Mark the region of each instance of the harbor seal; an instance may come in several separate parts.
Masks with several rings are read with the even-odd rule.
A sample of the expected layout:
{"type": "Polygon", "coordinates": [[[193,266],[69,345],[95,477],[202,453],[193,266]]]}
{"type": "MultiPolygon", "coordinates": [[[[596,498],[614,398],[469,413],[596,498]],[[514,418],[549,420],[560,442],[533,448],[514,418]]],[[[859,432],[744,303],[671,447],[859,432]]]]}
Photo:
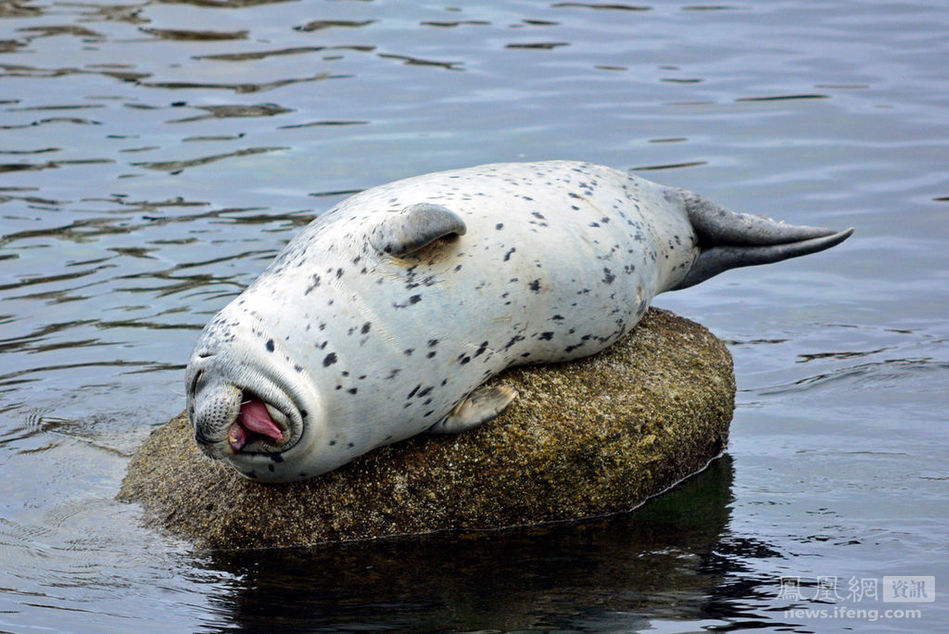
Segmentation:
{"type": "Polygon", "coordinates": [[[620,339],[639,321],[656,293],[689,287],[730,268],[771,262],[824,250],[845,240],[853,232],[787,225],[756,216],[733,213],[692,192],[662,186],[627,173],[589,163],[556,161],[489,165],[424,175],[368,189],[323,213],[291,240],[260,277],[211,320],[200,336],[186,370],[187,408],[197,442],[207,456],[227,461],[246,477],[262,481],[292,481],[326,473],[373,449],[423,432],[458,433],[496,417],[517,395],[509,387],[480,388],[489,377],[517,364],[567,361],[594,354],[620,339]]]}

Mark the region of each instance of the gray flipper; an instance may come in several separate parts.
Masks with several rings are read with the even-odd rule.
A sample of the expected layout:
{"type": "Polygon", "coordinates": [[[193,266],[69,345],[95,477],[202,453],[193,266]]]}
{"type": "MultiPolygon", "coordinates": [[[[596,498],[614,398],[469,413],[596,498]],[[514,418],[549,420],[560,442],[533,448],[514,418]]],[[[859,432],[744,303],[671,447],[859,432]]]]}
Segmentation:
{"type": "Polygon", "coordinates": [[[456,407],[450,415],[430,428],[428,432],[439,434],[454,434],[472,429],[498,416],[517,396],[517,392],[513,388],[503,385],[488,388],[484,387],[478,388],[456,407]]]}
{"type": "Polygon", "coordinates": [[[788,225],[762,217],[732,212],[701,196],[684,190],[676,190],[670,194],[679,198],[698,237],[700,252],[684,279],[670,290],[678,290],[692,286],[731,268],[770,263],[821,251],[841,243],[853,233],[853,228],[838,232],[827,228],[788,225]]]}
{"type": "Polygon", "coordinates": [[[459,215],[443,206],[429,203],[419,203],[407,207],[396,213],[390,214],[370,232],[369,241],[378,251],[399,257],[413,253],[441,238],[451,235],[465,235],[466,225],[459,215]]]}

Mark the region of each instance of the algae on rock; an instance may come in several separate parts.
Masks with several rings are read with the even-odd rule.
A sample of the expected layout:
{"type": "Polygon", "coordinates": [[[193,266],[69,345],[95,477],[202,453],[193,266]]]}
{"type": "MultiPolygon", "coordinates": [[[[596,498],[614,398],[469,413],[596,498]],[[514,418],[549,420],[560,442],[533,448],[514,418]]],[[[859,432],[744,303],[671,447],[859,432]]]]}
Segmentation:
{"type": "Polygon", "coordinates": [[[629,510],[703,467],[724,449],[734,405],[735,386],[731,357],[725,345],[700,325],[663,310],[651,309],[628,337],[598,355],[570,363],[512,368],[488,382],[511,384],[520,395],[498,418],[474,430],[453,436],[424,435],[376,450],[331,473],[300,483],[265,485],[245,479],[230,467],[202,456],[193,441],[191,427],[183,414],[153,432],[132,459],[118,499],[142,504],[147,522],[202,547],[232,549],[295,546],[448,530],[480,530],[576,519],[629,510]]]}

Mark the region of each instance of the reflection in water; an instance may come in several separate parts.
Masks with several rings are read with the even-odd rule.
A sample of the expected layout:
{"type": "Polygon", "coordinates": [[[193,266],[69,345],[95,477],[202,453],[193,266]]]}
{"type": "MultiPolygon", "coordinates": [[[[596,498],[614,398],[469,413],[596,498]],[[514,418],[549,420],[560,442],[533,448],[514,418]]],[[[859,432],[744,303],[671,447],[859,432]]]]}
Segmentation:
{"type": "Polygon", "coordinates": [[[158,29],[141,27],[139,31],[155,36],[160,39],[176,40],[183,41],[206,41],[229,40],[239,40],[246,39],[249,32],[245,30],[230,32],[199,30],[171,29],[158,29]]]}
{"type": "Polygon", "coordinates": [[[199,89],[222,90],[231,90],[238,94],[264,92],[295,84],[345,78],[343,75],[332,75],[328,73],[319,73],[311,76],[288,78],[266,82],[255,83],[247,82],[232,83],[173,81],[162,81],[140,82],[143,87],[176,90],[194,90],[199,89]]]}
{"type": "Polygon", "coordinates": [[[284,147],[264,147],[260,148],[247,148],[228,153],[219,154],[188,160],[163,161],[149,162],[134,162],[130,165],[143,167],[149,169],[168,171],[173,174],[179,174],[184,170],[188,168],[205,165],[225,159],[236,157],[286,150],[290,148],[284,147]]]}
{"type": "Polygon", "coordinates": [[[595,3],[573,2],[558,2],[550,5],[555,8],[583,8],[616,11],[649,11],[653,7],[622,4],[618,3],[595,3]]]}
{"type": "Polygon", "coordinates": [[[754,539],[733,536],[728,529],[733,475],[732,460],[726,455],[700,474],[634,512],[599,520],[538,529],[394,539],[309,549],[294,549],[246,554],[212,553],[204,565],[228,572],[234,580],[231,590],[214,600],[221,616],[240,628],[287,627],[453,628],[478,629],[620,627],[627,630],[648,625],[648,621],[631,616],[641,611],[675,620],[726,618],[732,620],[757,618],[743,602],[757,581],[732,577],[745,570],[744,560],[780,557],[771,547],[754,539]]]}
{"type": "Polygon", "coordinates": [[[404,55],[378,53],[378,57],[385,59],[393,59],[403,61],[406,65],[431,66],[440,67],[449,70],[462,70],[462,64],[458,62],[443,62],[416,58],[404,55]]]}
{"type": "Polygon", "coordinates": [[[348,20],[314,20],[303,25],[295,26],[294,30],[305,32],[310,32],[333,28],[355,28],[367,26],[373,24],[376,20],[364,20],[360,21],[348,20]]]}

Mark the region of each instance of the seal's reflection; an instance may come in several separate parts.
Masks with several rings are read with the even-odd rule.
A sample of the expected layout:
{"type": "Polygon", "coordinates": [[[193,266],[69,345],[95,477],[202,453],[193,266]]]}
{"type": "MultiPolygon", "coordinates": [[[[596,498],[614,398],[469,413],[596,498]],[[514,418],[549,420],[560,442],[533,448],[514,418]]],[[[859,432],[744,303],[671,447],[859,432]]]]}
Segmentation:
{"type": "MultiPolygon", "coordinates": [[[[653,619],[696,619],[722,613],[716,597],[731,566],[742,566],[741,559],[724,553],[735,552],[738,540],[728,532],[733,464],[726,454],[698,475],[632,513],[591,521],[539,528],[465,535],[448,534],[302,549],[210,554],[203,565],[234,574],[231,591],[218,597],[216,607],[223,619],[241,628],[371,629],[618,627],[644,626],[653,619]]],[[[759,543],[749,546],[776,555],[768,546],[759,543]]]]}

